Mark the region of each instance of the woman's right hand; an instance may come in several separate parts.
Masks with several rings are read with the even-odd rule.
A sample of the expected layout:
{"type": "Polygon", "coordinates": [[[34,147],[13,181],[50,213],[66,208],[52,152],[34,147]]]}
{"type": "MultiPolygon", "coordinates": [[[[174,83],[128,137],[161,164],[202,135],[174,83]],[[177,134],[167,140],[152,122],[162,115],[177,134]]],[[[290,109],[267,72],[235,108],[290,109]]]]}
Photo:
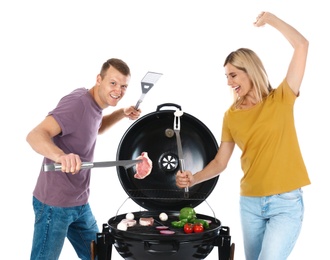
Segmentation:
{"type": "Polygon", "coordinates": [[[185,172],[178,171],[176,175],[176,185],[180,188],[190,187],[192,186],[194,177],[190,171],[183,171],[185,172]]]}
{"type": "Polygon", "coordinates": [[[257,27],[261,27],[265,26],[269,19],[273,19],[276,18],[273,14],[269,12],[263,12],[265,11],[261,12],[256,18],[256,21],[252,24],[257,27]]]}

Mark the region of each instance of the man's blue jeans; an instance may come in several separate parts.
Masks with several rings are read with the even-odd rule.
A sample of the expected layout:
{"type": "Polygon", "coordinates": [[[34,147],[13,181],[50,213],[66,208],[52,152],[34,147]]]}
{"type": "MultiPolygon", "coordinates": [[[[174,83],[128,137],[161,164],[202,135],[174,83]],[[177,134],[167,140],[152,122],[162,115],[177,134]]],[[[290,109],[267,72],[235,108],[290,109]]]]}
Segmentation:
{"type": "Polygon", "coordinates": [[[31,256],[31,260],[55,260],[59,258],[66,236],[73,246],[79,258],[85,260],[90,260],[91,258],[90,246],[92,240],[96,240],[96,235],[99,231],[96,221],[91,211],[89,204],[73,207],[63,208],[50,206],[42,203],[33,196],[33,206],[35,214],[34,235],[31,256]]]}
{"type": "Polygon", "coordinates": [[[293,248],[298,238],[302,226],[304,211],[303,196],[301,188],[290,192],[264,197],[249,197],[241,196],[240,201],[241,218],[243,233],[244,245],[246,260],[286,260],[293,248]]]}

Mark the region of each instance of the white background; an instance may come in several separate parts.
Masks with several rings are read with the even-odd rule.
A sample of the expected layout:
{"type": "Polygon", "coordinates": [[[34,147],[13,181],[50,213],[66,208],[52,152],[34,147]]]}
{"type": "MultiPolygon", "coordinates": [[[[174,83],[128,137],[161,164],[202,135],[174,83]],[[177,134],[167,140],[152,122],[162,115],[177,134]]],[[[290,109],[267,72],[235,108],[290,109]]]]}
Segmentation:
{"type": "MultiPolygon", "coordinates": [[[[12,255],[12,259],[29,259],[33,230],[32,192],[41,166],[42,157],[34,152],[25,141],[26,134],[53,109],[61,97],[78,87],[92,88],[102,63],[109,58],[117,57],[126,61],[131,68],[132,76],[128,92],[118,106],[135,105],[141,93],[140,81],[148,70],[163,73],[162,77],[148,94],[140,107],[143,115],[154,112],[158,105],[169,102],[181,105],[183,111],[196,117],[205,123],[219,142],[223,115],[232,100],[224,75],[223,62],[228,53],[240,47],[247,47],[256,51],[263,61],[274,88],[284,78],[292,50],[288,42],[271,27],[256,28],[252,25],[260,11],[271,11],[301,31],[311,43],[305,77],[295,106],[296,124],[302,151],[313,184],[303,189],[306,209],[303,229],[290,259],[316,259],[315,253],[322,259],[329,259],[330,255],[328,248],[329,220],[326,212],[328,205],[328,177],[329,117],[328,113],[329,79],[328,64],[329,58],[329,14],[326,7],[326,1],[288,0],[261,0],[203,1],[187,0],[149,1],[145,0],[99,1],[27,1],[2,1],[0,5],[0,65],[1,107],[2,159],[1,220],[2,254],[12,255]]],[[[235,259],[244,259],[238,209],[239,183],[242,174],[240,169],[239,152],[237,147],[228,166],[207,201],[223,224],[230,227],[232,240],[236,244],[235,259]]],[[[90,203],[100,226],[115,215],[127,196],[118,179],[116,168],[93,169],[90,203]]],[[[96,148],[95,161],[114,160],[120,139],[132,122],[126,119],[100,137],[96,148]]],[[[66,242],[60,259],[77,259],[70,244],[66,242]]],[[[140,207],[129,200],[119,212],[139,211],[140,207]]],[[[203,203],[195,209],[198,213],[212,215],[212,210],[203,203]]],[[[216,247],[207,259],[218,259],[216,247]]],[[[111,259],[122,259],[114,248],[111,259]]],[[[108,108],[104,113],[110,113],[114,108],[108,108]]]]}

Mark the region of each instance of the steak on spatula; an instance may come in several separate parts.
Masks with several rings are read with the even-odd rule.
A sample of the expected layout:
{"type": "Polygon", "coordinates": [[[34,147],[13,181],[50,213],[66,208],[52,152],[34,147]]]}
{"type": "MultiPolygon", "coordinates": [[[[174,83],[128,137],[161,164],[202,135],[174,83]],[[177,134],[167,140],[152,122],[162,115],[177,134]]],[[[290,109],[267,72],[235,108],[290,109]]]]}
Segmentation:
{"type": "Polygon", "coordinates": [[[142,152],[140,156],[135,159],[139,160],[142,159],[142,162],[136,164],[136,173],[134,176],[134,178],[140,179],[144,179],[146,177],[151,173],[152,169],[152,162],[148,156],[148,153],[146,152],[142,152]]]}

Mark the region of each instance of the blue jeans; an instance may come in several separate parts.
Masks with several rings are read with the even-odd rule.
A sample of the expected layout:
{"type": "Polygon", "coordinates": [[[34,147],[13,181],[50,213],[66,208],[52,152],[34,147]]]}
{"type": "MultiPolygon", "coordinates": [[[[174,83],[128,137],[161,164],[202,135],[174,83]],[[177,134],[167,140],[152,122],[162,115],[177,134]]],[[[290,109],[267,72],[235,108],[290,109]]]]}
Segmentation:
{"type": "Polygon", "coordinates": [[[92,240],[96,240],[96,235],[99,231],[96,221],[91,211],[89,204],[73,207],[66,208],[50,206],[42,203],[33,196],[33,206],[35,214],[35,218],[33,242],[31,254],[31,260],[54,260],[59,258],[66,236],[73,246],[77,254],[80,259],[89,260],[91,259],[90,245],[92,240]]]}
{"type": "Polygon", "coordinates": [[[290,192],[263,197],[252,197],[240,196],[240,202],[241,220],[243,233],[244,247],[246,260],[285,260],[291,252],[298,238],[301,229],[304,213],[303,194],[301,188],[290,192]]]}

